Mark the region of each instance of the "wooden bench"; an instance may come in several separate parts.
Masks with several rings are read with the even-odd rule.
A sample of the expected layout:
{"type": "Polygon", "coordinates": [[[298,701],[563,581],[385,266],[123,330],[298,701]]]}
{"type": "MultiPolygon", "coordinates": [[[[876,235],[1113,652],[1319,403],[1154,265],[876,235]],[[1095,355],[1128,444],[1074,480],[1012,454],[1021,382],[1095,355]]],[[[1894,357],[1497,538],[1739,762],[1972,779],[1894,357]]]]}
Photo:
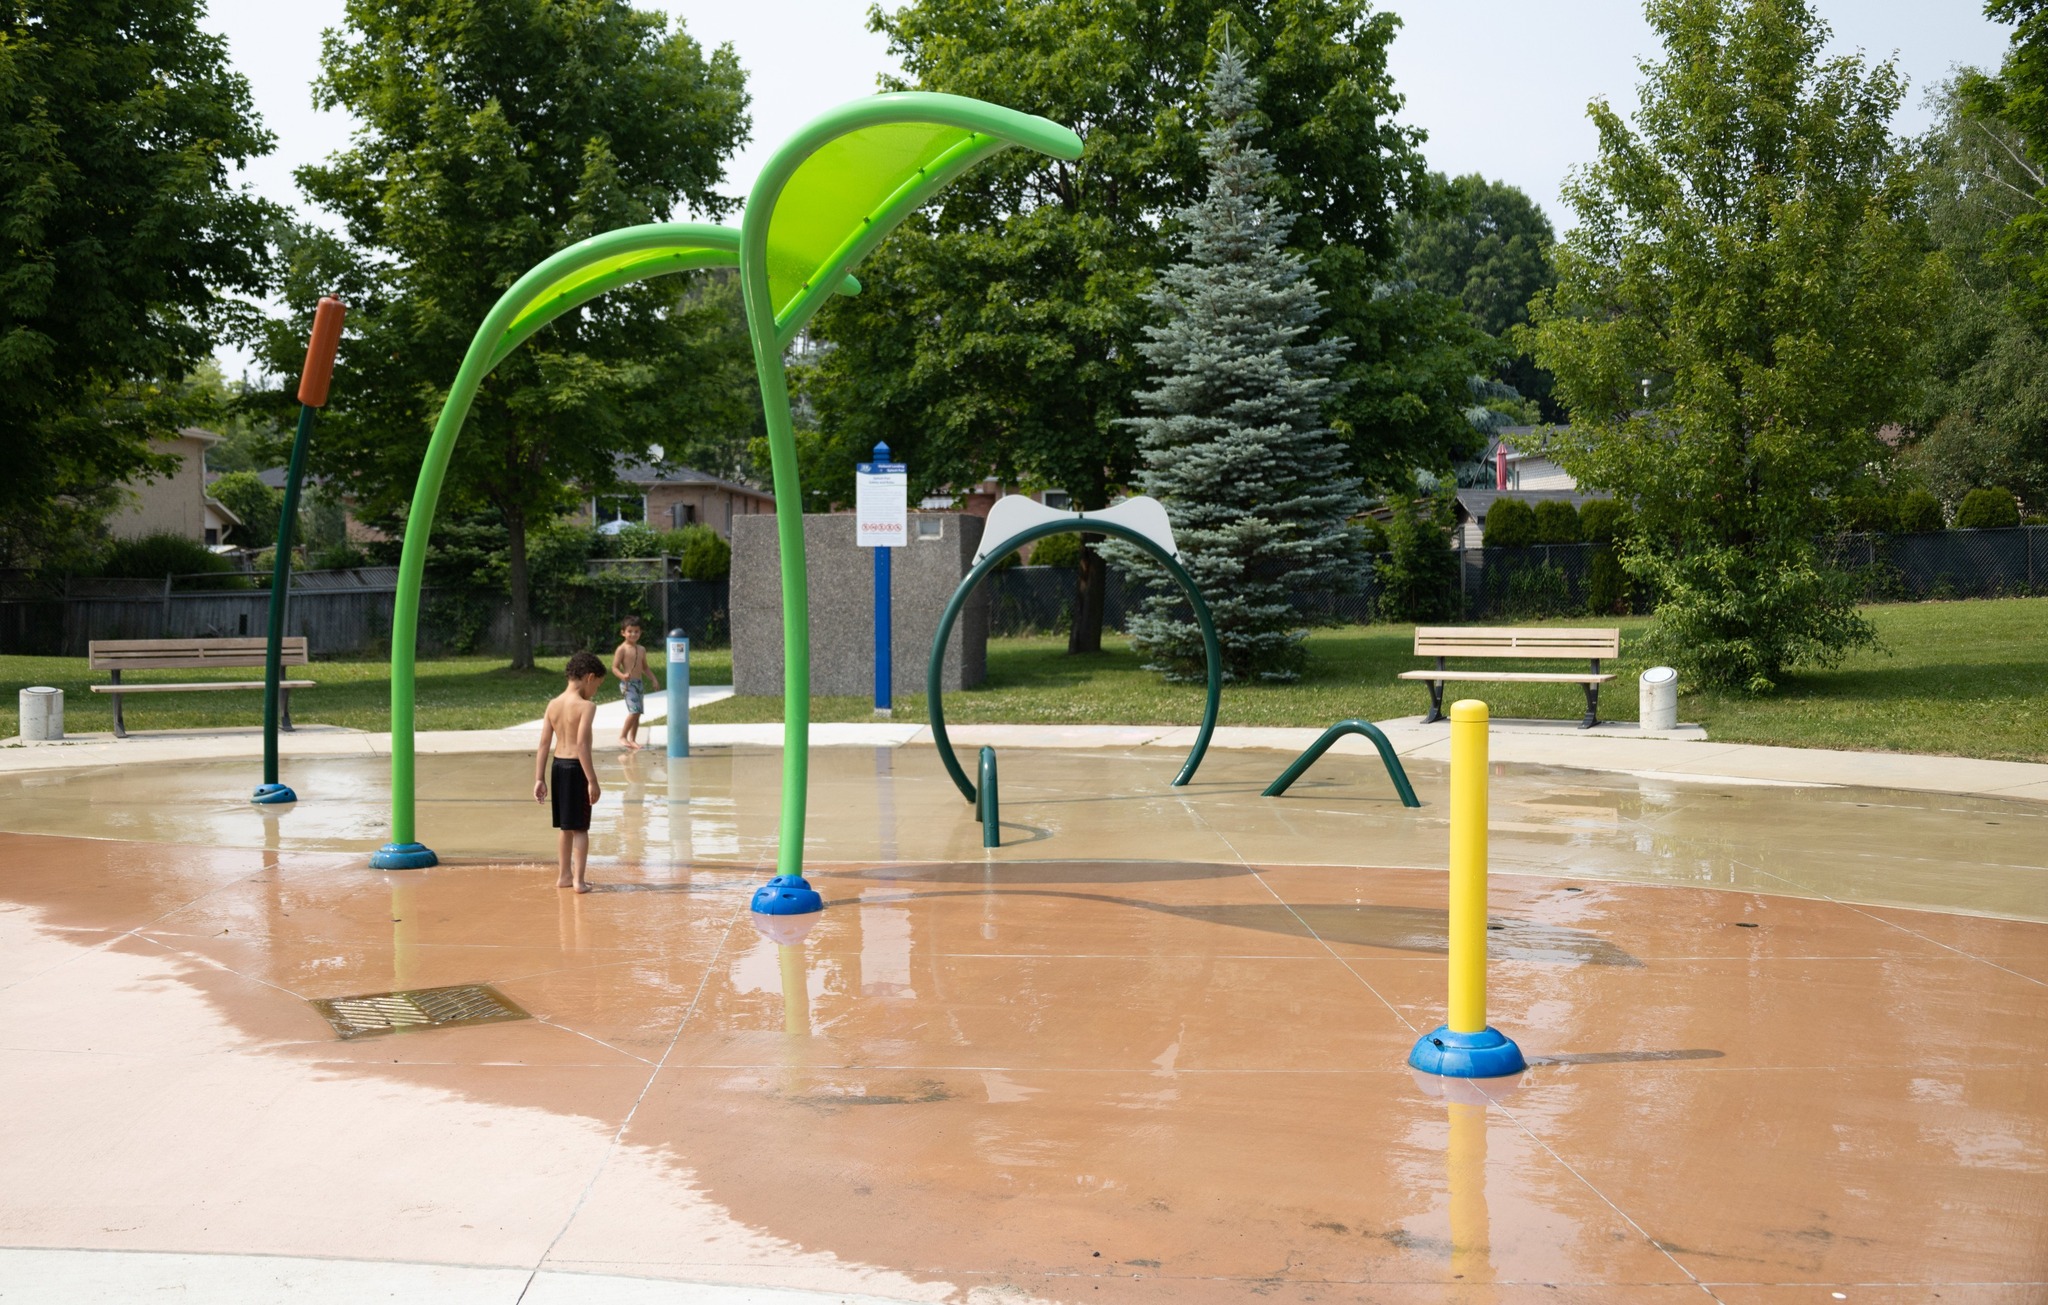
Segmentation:
{"type": "Polygon", "coordinates": [[[1449,681],[1487,681],[1533,683],[1577,683],[1585,689],[1586,710],[1580,729],[1596,725],[1599,685],[1616,677],[1600,671],[1600,660],[1618,658],[1620,633],[1616,628],[1597,629],[1417,627],[1414,648],[1415,655],[1435,658],[1436,669],[1401,672],[1398,678],[1428,682],[1432,706],[1423,724],[1444,719],[1442,708],[1443,685],[1449,681]],[[1590,673],[1445,669],[1447,657],[1558,659],[1590,659],[1590,673]]]}
{"type": "MultiPolygon", "coordinates": [[[[111,684],[89,686],[92,692],[113,695],[114,736],[126,738],[122,699],[128,694],[263,689],[264,681],[216,681],[140,684],[122,683],[122,672],[137,670],[265,667],[267,658],[267,638],[234,638],[93,641],[89,645],[89,669],[110,672],[111,684]]],[[[285,666],[309,665],[308,642],[305,636],[283,638],[280,663],[285,666]]],[[[285,680],[281,681],[280,726],[290,732],[289,696],[292,688],[317,687],[310,680],[285,680]]]]}

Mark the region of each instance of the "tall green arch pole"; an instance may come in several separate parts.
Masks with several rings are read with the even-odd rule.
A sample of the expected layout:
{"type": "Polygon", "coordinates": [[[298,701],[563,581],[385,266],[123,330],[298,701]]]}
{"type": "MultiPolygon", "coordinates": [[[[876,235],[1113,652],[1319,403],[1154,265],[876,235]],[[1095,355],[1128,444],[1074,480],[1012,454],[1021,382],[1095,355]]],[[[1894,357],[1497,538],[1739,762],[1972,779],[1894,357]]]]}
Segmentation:
{"type": "Polygon", "coordinates": [[[1003,538],[998,545],[984,547],[983,557],[960,583],[942,615],[934,637],[927,670],[927,705],[930,726],[943,766],[969,804],[977,801],[977,792],[957,760],[944,719],[942,689],[944,652],[950,633],[969,596],[990,572],[1014,549],[1056,533],[1103,533],[1136,545],[1162,564],[1187,596],[1203,638],[1207,676],[1204,714],[1195,742],[1171,786],[1183,786],[1191,781],[1205,755],[1219,716],[1223,666],[1220,643],[1209,608],[1194,581],[1175,556],[1153,538],[1121,523],[1096,516],[1077,516],[1072,518],[1041,522],[1003,538]]]}
{"type": "Polygon", "coordinates": [[[1014,144],[1069,161],[1081,157],[1082,143],[1071,131],[1045,119],[960,96],[901,92],[857,101],[819,117],[773,155],[750,193],[740,232],[691,224],[658,224],[597,236],[548,259],[513,286],[487,316],[464,359],[432,437],[408,519],[393,626],[393,840],[372,857],[373,866],[392,869],[431,866],[437,858],[416,839],[414,796],[414,677],[419,599],[434,510],[459,431],[483,378],[516,346],[562,313],[606,291],[654,275],[709,266],[738,266],[771,452],[784,604],[785,716],[784,777],[776,879],[755,898],[756,911],[796,915],[823,905],[801,877],[808,772],[809,640],[801,494],[783,358],[786,350],[830,295],[859,289],[851,269],[897,225],[974,164],[1014,144]]]}

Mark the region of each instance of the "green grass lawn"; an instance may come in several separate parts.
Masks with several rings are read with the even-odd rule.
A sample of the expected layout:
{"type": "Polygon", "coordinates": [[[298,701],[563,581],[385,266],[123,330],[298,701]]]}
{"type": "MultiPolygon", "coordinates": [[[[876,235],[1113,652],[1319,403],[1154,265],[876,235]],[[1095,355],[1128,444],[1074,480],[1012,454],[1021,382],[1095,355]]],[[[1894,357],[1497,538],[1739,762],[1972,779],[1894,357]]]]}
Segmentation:
{"type": "MultiPolygon", "coordinates": [[[[417,666],[416,719],[421,730],[500,728],[539,718],[548,698],[562,690],[561,656],[550,656],[535,671],[508,670],[502,656],[423,660],[417,666]]],[[[317,661],[309,667],[286,668],[290,678],[315,680],[319,687],[293,693],[294,723],[323,723],[380,732],[389,730],[389,660],[361,661],[317,661]]],[[[0,738],[19,733],[17,689],[33,684],[63,688],[67,733],[103,732],[112,730],[111,698],[88,691],[89,683],[108,683],[106,674],[91,675],[85,659],[0,656],[0,738]]],[[[261,690],[128,696],[124,710],[130,730],[193,728],[262,724],[261,690]]],[[[723,649],[692,649],[692,679],[698,684],[731,682],[730,652],[723,649]]],[[[125,678],[137,683],[262,678],[260,667],[244,671],[157,671],[129,673],[125,678]]],[[[648,655],[664,686],[667,682],[665,662],[658,643],[648,655]]],[[[609,685],[599,701],[617,700],[617,688],[609,685]]]]}
{"type": "MultiPolygon", "coordinates": [[[[1839,669],[1794,675],[1770,697],[1690,692],[1681,697],[1681,719],[1703,723],[1718,740],[1856,749],[1897,750],[2048,761],[2048,598],[1874,606],[1866,609],[1885,643],[1885,652],[1855,654],[1839,669]]],[[[992,640],[987,686],[947,697],[948,719],[962,722],[1192,724],[1200,718],[1201,689],[1164,683],[1112,636],[1113,649],[1091,657],[1068,657],[1061,639],[992,640]]],[[[1308,674],[1295,685],[1226,685],[1221,713],[1225,725],[1323,726],[1349,715],[1376,719],[1420,713],[1428,702],[1422,685],[1394,680],[1396,672],[1424,665],[1412,656],[1412,627],[1390,625],[1315,631],[1308,674]]],[[[422,661],[418,702],[422,729],[493,728],[533,719],[560,682],[555,658],[542,671],[513,673],[494,657],[422,661]]],[[[387,662],[318,662],[304,675],[322,686],[296,695],[296,718],[373,730],[388,729],[387,662]]],[[[106,696],[88,693],[84,660],[0,657],[0,736],[17,732],[14,689],[32,683],[64,687],[68,730],[83,733],[112,727],[106,696]]],[[[260,692],[130,698],[130,726],[141,729],[260,723],[260,692]]],[[[1500,715],[1576,719],[1584,705],[1577,686],[1470,685],[1500,715]]],[[[1623,656],[1602,701],[1602,719],[1635,719],[1635,677],[1646,664],[1631,652],[1647,621],[1623,619],[1623,656]]],[[[692,716],[703,723],[780,720],[780,697],[750,697],[713,704],[692,716]]],[[[864,696],[815,699],[814,720],[873,720],[864,696]]],[[[730,682],[730,655],[723,649],[695,652],[692,677],[699,684],[730,682]]],[[[925,720],[922,694],[898,699],[895,720],[925,720]]]]}

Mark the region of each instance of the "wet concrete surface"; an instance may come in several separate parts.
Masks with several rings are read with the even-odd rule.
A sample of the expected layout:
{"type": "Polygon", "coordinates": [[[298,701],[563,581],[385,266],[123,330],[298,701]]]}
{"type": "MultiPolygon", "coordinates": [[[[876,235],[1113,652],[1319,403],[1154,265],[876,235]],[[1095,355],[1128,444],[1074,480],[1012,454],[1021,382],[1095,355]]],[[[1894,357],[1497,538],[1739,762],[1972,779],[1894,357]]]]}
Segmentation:
{"type": "Polygon", "coordinates": [[[1450,1086],[1404,1068],[1414,1038],[1441,1021],[1446,981],[1441,772],[1414,768],[1425,808],[1404,812],[1366,760],[1334,759],[1281,802],[1256,797],[1273,757],[1219,753],[1191,794],[1161,792],[1178,759],[1033,752],[1003,772],[1012,844],[983,856],[970,815],[927,754],[822,748],[814,757],[813,880],[831,904],[798,944],[761,937],[745,906],[772,848],[777,759],[761,753],[607,759],[592,895],[554,890],[545,819],[519,791],[528,758],[423,758],[422,833],[456,863],[397,875],[366,870],[360,848],[383,837],[370,769],[301,767],[305,804],[275,822],[238,804],[241,773],[100,771],[0,789],[2,826],[0,864],[0,1245],[500,1267],[939,1301],[2037,1301],[2048,1299],[2048,929],[2041,917],[2042,838],[2025,805],[1841,789],[1693,785],[1508,767],[1495,776],[1491,1017],[1533,1061],[1515,1080],[1450,1086]],[[487,982],[532,1019],[339,1041],[312,999],[487,982]]]}
{"type": "MultiPolygon", "coordinates": [[[[1504,763],[1493,767],[1491,826],[1493,872],[1711,887],[2048,921],[2048,803],[1895,790],[1659,777],[1504,763]]],[[[1258,795],[1287,759],[1268,750],[1215,750],[1189,787],[1169,788],[1179,758],[1139,749],[1019,750],[1002,758],[1004,842],[996,861],[1137,859],[1207,864],[1361,864],[1442,868],[1446,860],[1445,766],[1423,759],[1408,765],[1423,808],[1403,809],[1375,758],[1330,755],[1280,799],[1258,795]]],[[[304,800],[291,808],[253,808],[249,764],[217,762],[0,775],[0,830],[283,851],[368,852],[388,840],[388,763],[372,756],[295,760],[289,778],[304,800]]],[[[766,866],[774,862],[781,761],[773,749],[718,748],[675,763],[660,755],[602,753],[591,861],[653,882],[685,865],[766,866]]],[[[929,747],[813,749],[807,859],[818,863],[981,861],[980,829],[929,747]]],[[[554,856],[546,810],[532,802],[530,753],[421,756],[418,836],[446,860],[535,861],[554,856]]]]}

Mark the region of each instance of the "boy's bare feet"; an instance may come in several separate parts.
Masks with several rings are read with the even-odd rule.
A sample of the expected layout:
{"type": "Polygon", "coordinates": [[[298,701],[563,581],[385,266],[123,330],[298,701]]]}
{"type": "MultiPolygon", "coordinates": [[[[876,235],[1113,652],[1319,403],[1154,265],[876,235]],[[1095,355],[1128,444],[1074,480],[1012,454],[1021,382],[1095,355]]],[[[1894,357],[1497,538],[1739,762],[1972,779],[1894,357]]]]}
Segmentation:
{"type": "Polygon", "coordinates": [[[573,880],[567,875],[558,876],[557,888],[568,888],[573,886],[573,880]]]}
{"type": "Polygon", "coordinates": [[[587,881],[574,886],[575,892],[579,894],[588,894],[591,890],[591,886],[587,881]]]}
{"type": "Polygon", "coordinates": [[[630,752],[636,752],[642,750],[643,746],[633,739],[622,739],[621,742],[624,749],[630,752]]]}

